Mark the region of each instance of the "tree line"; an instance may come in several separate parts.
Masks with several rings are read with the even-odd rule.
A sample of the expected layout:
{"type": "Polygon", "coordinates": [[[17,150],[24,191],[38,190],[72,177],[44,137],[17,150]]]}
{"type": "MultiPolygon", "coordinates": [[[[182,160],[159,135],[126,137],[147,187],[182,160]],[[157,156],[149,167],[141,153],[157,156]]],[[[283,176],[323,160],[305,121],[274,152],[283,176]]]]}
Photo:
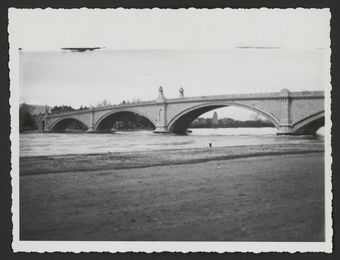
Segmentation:
{"type": "MultiPolygon", "coordinates": [[[[216,125],[220,128],[226,128],[247,127],[273,127],[273,125],[270,121],[266,120],[257,119],[253,120],[239,121],[241,120],[235,120],[231,118],[223,118],[218,120],[218,125],[216,125]]],[[[200,117],[195,120],[191,123],[189,127],[192,128],[212,128],[214,127],[212,118],[202,118],[200,117]]]]}

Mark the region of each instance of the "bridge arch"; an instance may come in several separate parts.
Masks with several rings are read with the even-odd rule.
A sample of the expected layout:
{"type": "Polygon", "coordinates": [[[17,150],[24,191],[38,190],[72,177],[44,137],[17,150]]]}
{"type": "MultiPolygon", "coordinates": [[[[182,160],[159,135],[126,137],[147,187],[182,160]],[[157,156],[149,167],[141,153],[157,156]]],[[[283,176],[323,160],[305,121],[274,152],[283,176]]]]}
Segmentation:
{"type": "Polygon", "coordinates": [[[320,111],[320,112],[313,114],[299,121],[294,123],[292,127],[293,127],[293,130],[294,134],[315,134],[318,129],[322,126],[324,125],[325,118],[324,111],[320,111]]]}
{"type": "Polygon", "coordinates": [[[279,126],[279,121],[276,117],[269,113],[263,110],[253,106],[246,104],[239,103],[235,102],[226,101],[222,102],[207,103],[194,106],[186,109],[182,111],[169,120],[168,125],[168,129],[170,132],[179,133],[181,134],[186,132],[187,127],[189,126],[192,121],[201,115],[209,111],[219,108],[231,106],[234,106],[242,108],[253,111],[261,115],[273,123],[273,124],[277,129],[279,126]]]}
{"type": "Polygon", "coordinates": [[[119,116],[119,114],[130,113],[136,114],[147,119],[152,125],[155,129],[156,125],[156,123],[154,119],[150,116],[145,113],[135,109],[129,109],[123,108],[125,109],[122,109],[111,111],[105,114],[98,119],[95,123],[94,128],[96,131],[100,131],[100,127],[102,123],[110,117],[111,117],[115,115],[119,116]]]}
{"type": "Polygon", "coordinates": [[[81,124],[84,128],[84,129],[88,129],[89,128],[86,122],[85,122],[80,119],[73,117],[64,117],[62,118],[61,118],[52,123],[49,128],[49,131],[58,131],[65,130],[70,123],[73,122],[77,122],[81,124]]]}

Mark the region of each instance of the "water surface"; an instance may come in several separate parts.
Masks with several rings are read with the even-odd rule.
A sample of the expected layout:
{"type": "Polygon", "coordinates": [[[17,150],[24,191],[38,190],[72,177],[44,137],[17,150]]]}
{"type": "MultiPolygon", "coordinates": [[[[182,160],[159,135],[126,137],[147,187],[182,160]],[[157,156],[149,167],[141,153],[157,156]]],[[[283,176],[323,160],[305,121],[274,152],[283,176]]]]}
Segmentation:
{"type": "Polygon", "coordinates": [[[172,149],[208,147],[210,142],[213,147],[230,146],[263,145],[267,144],[292,143],[302,143],[311,144],[323,142],[323,135],[309,136],[276,136],[276,128],[220,128],[218,129],[192,129],[192,133],[186,136],[171,134],[156,134],[151,131],[133,131],[117,132],[113,134],[79,133],[26,133],[20,134],[20,156],[35,156],[50,155],[73,154],[88,153],[125,152],[172,149]]]}

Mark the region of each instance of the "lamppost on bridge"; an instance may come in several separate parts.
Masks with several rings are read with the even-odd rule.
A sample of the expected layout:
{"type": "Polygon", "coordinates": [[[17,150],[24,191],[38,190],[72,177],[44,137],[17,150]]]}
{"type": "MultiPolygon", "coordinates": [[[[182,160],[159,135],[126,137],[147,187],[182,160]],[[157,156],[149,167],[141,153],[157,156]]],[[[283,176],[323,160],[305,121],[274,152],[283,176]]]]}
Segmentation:
{"type": "Polygon", "coordinates": [[[179,98],[184,98],[184,91],[183,87],[180,87],[179,92],[179,98]]]}

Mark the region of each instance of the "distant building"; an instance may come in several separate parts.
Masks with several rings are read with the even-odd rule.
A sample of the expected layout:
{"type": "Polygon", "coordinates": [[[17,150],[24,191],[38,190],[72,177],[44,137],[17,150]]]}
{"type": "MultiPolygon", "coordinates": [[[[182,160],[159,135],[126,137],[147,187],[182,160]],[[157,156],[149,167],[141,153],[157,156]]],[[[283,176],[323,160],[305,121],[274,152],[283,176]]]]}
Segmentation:
{"type": "Polygon", "coordinates": [[[213,116],[212,123],[213,128],[218,128],[218,119],[217,112],[214,112],[213,116]]]}

